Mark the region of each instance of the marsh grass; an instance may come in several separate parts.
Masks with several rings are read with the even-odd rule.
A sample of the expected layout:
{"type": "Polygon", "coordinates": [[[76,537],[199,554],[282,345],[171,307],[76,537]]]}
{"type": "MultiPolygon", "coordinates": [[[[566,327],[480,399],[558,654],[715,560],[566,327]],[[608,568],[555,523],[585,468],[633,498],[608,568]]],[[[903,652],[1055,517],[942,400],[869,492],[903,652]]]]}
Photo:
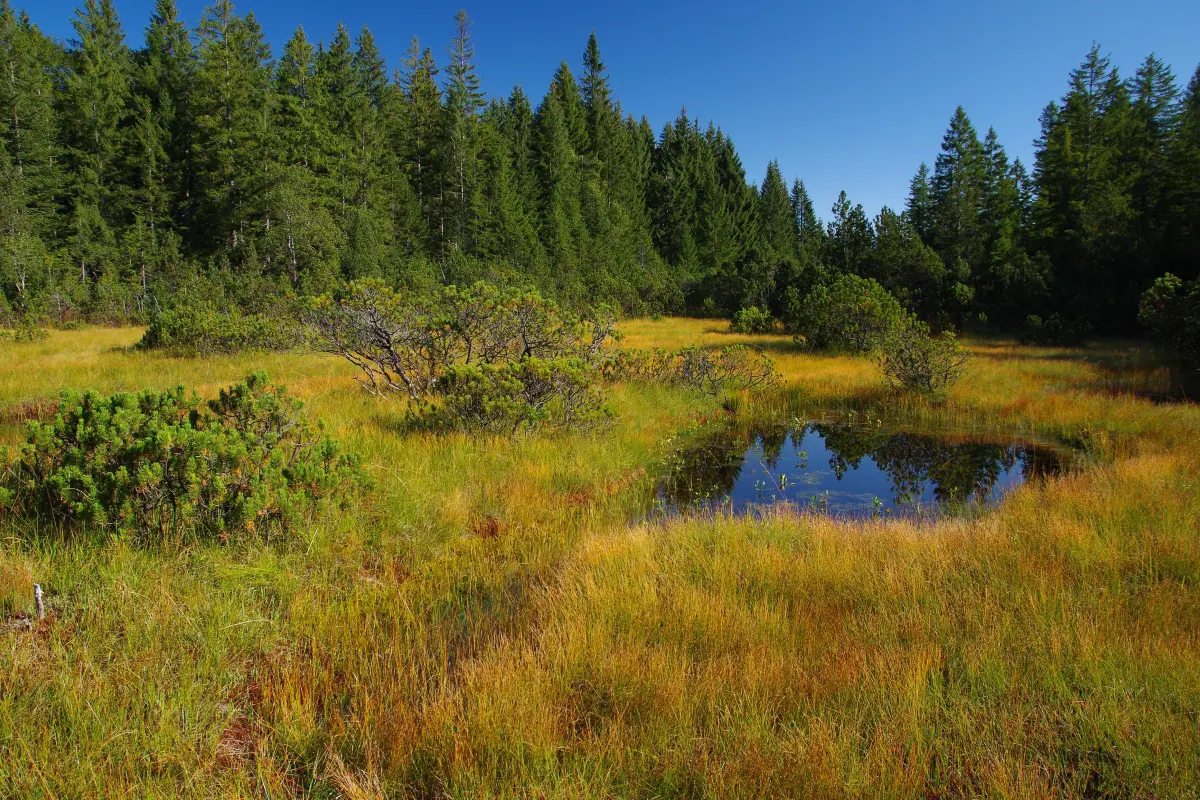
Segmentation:
{"type": "MultiPolygon", "coordinates": [[[[998,340],[966,340],[976,358],[942,404],[886,392],[869,359],[829,358],[796,350],[785,337],[729,335],[720,322],[668,319],[624,324],[627,347],[750,344],[769,351],[786,382],[779,395],[743,398],[742,414],[789,412],[876,415],[897,422],[1043,436],[1088,448],[1091,466],[1014,492],[993,514],[915,525],[780,514],[760,521],[718,517],[629,525],[657,462],[723,413],[714,400],[678,390],[618,385],[611,394],[619,421],[607,432],[509,439],[397,432],[402,406],[362,395],[336,360],[298,354],[239,355],[198,361],[130,351],[141,331],[95,329],[54,333],[42,343],[0,343],[0,409],[50,402],[60,388],[135,389],[185,384],[207,395],[258,368],[284,383],[369,465],[378,490],[359,511],[325,519],[289,542],[218,545],[178,542],[147,549],[116,540],[75,542],[0,520],[0,618],[30,611],[33,582],[48,587],[48,616],[31,631],[0,632],[0,797],[758,797],[1188,797],[1200,783],[1199,706],[1200,410],[1187,404],[1160,405],[1104,386],[1106,368],[1091,351],[1029,348],[998,340]]],[[[19,441],[20,423],[0,413],[3,441],[19,441]]]]}

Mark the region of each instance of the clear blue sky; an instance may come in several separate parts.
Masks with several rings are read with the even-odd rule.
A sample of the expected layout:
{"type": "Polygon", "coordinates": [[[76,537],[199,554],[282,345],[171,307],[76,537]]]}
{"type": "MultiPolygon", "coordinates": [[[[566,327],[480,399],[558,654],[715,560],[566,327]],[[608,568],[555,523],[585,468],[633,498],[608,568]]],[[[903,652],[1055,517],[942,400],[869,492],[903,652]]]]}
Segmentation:
{"type": "MultiPolygon", "coordinates": [[[[1067,75],[1097,40],[1126,76],[1152,51],[1171,65],[1184,86],[1200,61],[1200,0],[1044,0],[1012,0],[1006,3],[952,2],[686,2],[682,0],[538,4],[494,1],[465,4],[473,20],[479,71],[488,94],[505,94],[517,83],[538,101],[558,63],[565,59],[577,73],[588,34],[595,29],[615,92],[629,112],[648,116],[656,131],[685,105],[691,116],[715,121],[732,135],[752,180],[760,181],[770,158],[778,158],[786,178],[802,177],[823,217],[842,188],[872,215],[884,204],[902,208],[909,179],[923,159],[932,163],[951,112],[962,103],[981,134],[993,125],[1010,154],[1031,163],[1040,110],[1065,90],[1067,75]]],[[[303,25],[311,38],[327,40],[340,19],[354,32],[367,23],[392,67],[415,34],[443,61],[456,10],[466,2],[370,0],[240,0],[239,12],[255,12],[277,54],[296,25],[303,25]]],[[[35,21],[48,34],[65,39],[72,35],[69,19],[80,0],[23,0],[35,21]]],[[[154,0],[115,0],[131,44],[139,46],[154,0]]],[[[207,0],[177,0],[184,20],[194,25],[207,0]]]]}

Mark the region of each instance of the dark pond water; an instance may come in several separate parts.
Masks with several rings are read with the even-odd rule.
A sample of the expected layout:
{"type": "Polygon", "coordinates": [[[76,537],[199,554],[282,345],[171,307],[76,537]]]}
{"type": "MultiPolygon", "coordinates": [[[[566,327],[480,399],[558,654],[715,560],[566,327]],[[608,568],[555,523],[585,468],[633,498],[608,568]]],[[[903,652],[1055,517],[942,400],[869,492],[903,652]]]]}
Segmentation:
{"type": "Polygon", "coordinates": [[[1056,450],[1022,441],[899,431],[867,426],[815,424],[723,431],[672,457],[668,475],[657,485],[652,516],[674,515],[687,511],[728,510],[736,514],[754,513],[778,504],[814,509],[840,516],[931,516],[951,510],[964,510],[997,502],[1003,495],[1026,482],[1063,471],[1067,456],[1056,450]]]}

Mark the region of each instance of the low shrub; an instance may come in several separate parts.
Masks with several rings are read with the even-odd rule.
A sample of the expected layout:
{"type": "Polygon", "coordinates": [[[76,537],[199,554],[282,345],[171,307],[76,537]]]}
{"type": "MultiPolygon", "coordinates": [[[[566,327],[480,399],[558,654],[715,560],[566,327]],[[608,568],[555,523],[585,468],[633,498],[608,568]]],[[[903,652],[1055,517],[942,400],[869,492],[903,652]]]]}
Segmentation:
{"type": "Polygon", "coordinates": [[[23,323],[18,325],[10,331],[0,331],[0,340],[4,340],[22,343],[29,343],[47,340],[49,336],[49,332],[45,329],[31,323],[23,323]]]}
{"type": "Polygon", "coordinates": [[[93,391],[63,393],[52,423],[32,422],[16,460],[6,465],[0,477],[0,509],[68,529],[102,530],[147,539],[214,536],[224,540],[244,534],[265,535],[288,532],[326,503],[344,501],[366,482],[360,462],[301,416],[302,403],[289,397],[283,388],[270,386],[260,371],[205,404],[181,387],[168,391],[104,396],[93,391]]]}
{"type": "Polygon", "coordinates": [[[1038,346],[1071,346],[1080,344],[1091,332],[1091,325],[1085,321],[1070,321],[1055,313],[1044,319],[1038,315],[1028,315],[1018,334],[1021,343],[1038,346]]]}
{"type": "Polygon", "coordinates": [[[1179,363],[1192,367],[1200,366],[1200,279],[1186,283],[1175,275],[1168,273],[1157,280],[1142,296],[1139,306],[1139,322],[1149,329],[1154,340],[1167,351],[1169,357],[1179,363]]]}
{"type": "Polygon", "coordinates": [[[717,349],[709,349],[692,346],[673,353],[663,350],[622,350],[607,359],[602,368],[603,377],[613,381],[640,381],[683,386],[726,399],[733,393],[770,387],[778,381],[779,376],[770,357],[743,344],[717,349]]]}
{"type": "Polygon", "coordinates": [[[897,325],[903,316],[903,310],[896,298],[874,280],[845,273],[830,283],[816,286],[798,306],[793,306],[792,317],[786,321],[786,327],[797,339],[816,349],[853,353],[868,353],[877,349],[883,337],[897,325]]]}
{"type": "Polygon", "coordinates": [[[749,306],[736,312],[731,319],[730,331],[734,333],[749,334],[761,334],[774,332],[775,321],[771,314],[754,306],[749,306]]]}
{"type": "Polygon", "coordinates": [[[763,354],[744,345],[736,345],[715,350],[691,346],[679,351],[676,372],[677,380],[684,385],[710,395],[726,399],[735,392],[766,388],[775,384],[779,377],[770,358],[763,354]]]}
{"type": "Polygon", "coordinates": [[[299,335],[294,324],[283,318],[258,314],[247,314],[235,309],[223,311],[211,305],[194,304],[178,307],[155,314],[142,338],[136,346],[140,349],[163,349],[180,351],[203,356],[252,350],[280,351],[291,349],[299,343],[299,335]]]}
{"type": "Polygon", "coordinates": [[[452,366],[437,382],[436,393],[442,400],[441,405],[429,405],[418,413],[419,420],[432,427],[509,434],[538,427],[581,428],[590,427],[611,417],[611,411],[593,383],[591,368],[580,359],[555,359],[524,358],[519,361],[496,364],[461,364],[452,366]]]}
{"type": "Polygon", "coordinates": [[[608,382],[627,381],[636,381],[650,383],[670,383],[674,381],[678,354],[661,348],[652,349],[623,349],[616,351],[605,358],[599,366],[600,377],[608,382]]]}
{"type": "Polygon", "coordinates": [[[961,378],[968,361],[968,355],[951,332],[945,331],[937,335],[932,335],[927,324],[907,317],[882,339],[879,360],[879,366],[887,382],[894,387],[931,395],[939,395],[961,378]]]}

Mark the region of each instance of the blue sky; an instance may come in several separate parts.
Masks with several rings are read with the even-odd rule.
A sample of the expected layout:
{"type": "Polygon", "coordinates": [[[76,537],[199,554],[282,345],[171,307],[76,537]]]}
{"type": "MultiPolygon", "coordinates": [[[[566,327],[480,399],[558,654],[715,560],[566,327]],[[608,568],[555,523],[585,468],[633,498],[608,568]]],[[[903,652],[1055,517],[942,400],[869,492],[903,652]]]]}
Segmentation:
{"type": "MultiPolygon", "coordinates": [[[[769,159],[778,158],[785,176],[803,178],[822,217],[843,188],[872,215],[884,204],[902,207],[910,178],[922,160],[933,161],[948,119],[961,103],[982,134],[991,124],[1010,153],[1030,163],[1041,108],[1064,92],[1068,71],[1082,60],[1094,39],[1127,75],[1152,51],[1171,65],[1184,86],[1200,61],[1200,1],[1156,0],[1131,3],[1112,0],[1014,0],[994,5],[975,2],[682,2],[614,2],[545,4],[478,2],[465,4],[473,20],[480,76],[489,94],[505,94],[517,83],[538,100],[558,63],[565,59],[577,71],[588,34],[595,29],[615,92],[629,112],[648,116],[657,131],[685,105],[691,116],[715,121],[732,135],[752,180],[760,181],[769,159]]],[[[393,67],[415,34],[443,60],[460,0],[399,3],[376,0],[240,0],[238,11],[254,11],[277,53],[297,25],[303,25],[311,38],[327,40],[340,19],[353,31],[368,23],[393,67]]],[[[72,36],[69,19],[79,0],[24,0],[36,24],[60,39],[72,36]]],[[[116,0],[130,43],[139,44],[154,0],[116,0]]],[[[206,1],[177,0],[184,20],[194,25],[206,1]]]]}

